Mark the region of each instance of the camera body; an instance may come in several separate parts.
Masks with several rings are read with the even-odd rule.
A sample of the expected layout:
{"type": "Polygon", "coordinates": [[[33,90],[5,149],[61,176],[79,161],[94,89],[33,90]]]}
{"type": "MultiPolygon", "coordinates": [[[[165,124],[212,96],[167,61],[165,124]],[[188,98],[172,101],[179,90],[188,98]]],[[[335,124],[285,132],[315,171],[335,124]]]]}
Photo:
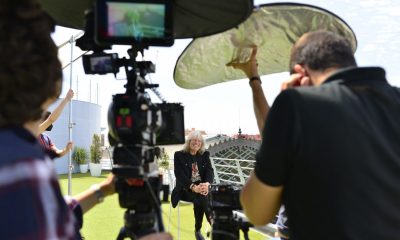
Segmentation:
{"type": "Polygon", "coordinates": [[[153,104],[145,94],[139,93],[134,94],[126,93],[124,94],[117,94],[113,96],[113,100],[109,108],[108,115],[109,132],[112,139],[110,143],[120,142],[126,145],[131,145],[140,144],[148,146],[153,146],[157,143],[158,145],[179,144],[184,142],[184,109],[182,105],[178,103],[165,103],[153,104]]]}
{"type": "Polygon", "coordinates": [[[218,240],[239,239],[239,232],[240,228],[244,233],[246,239],[247,235],[249,228],[252,224],[244,221],[236,215],[233,211],[242,209],[240,202],[240,193],[241,189],[236,186],[224,184],[212,184],[210,192],[210,206],[213,213],[214,221],[212,228],[212,240],[218,240]]]}
{"type": "Polygon", "coordinates": [[[216,184],[216,185],[212,184],[210,192],[211,194],[210,201],[210,205],[211,209],[218,212],[220,211],[224,211],[241,210],[242,208],[240,202],[240,193],[241,189],[238,187],[231,185],[220,185],[216,184]]]}
{"type": "Polygon", "coordinates": [[[146,89],[159,87],[157,84],[151,84],[145,79],[146,73],[155,73],[155,65],[149,61],[135,61],[139,52],[143,55],[144,50],[150,46],[171,46],[173,42],[172,0],[97,0],[94,9],[86,12],[85,34],[76,41],[76,45],[85,51],[93,51],[93,53],[84,55],[82,59],[84,68],[86,74],[103,74],[112,73],[116,75],[122,66],[125,70],[127,79],[126,92],[114,95],[108,111],[109,137],[110,144],[114,146],[112,171],[116,177],[116,192],[118,193],[120,206],[127,209],[124,216],[125,222],[117,238],[122,239],[128,238],[135,239],[153,232],[160,232],[164,230],[161,215],[159,193],[162,182],[157,171],[152,166],[159,151],[156,145],[180,144],[184,143],[184,123],[183,106],[178,103],[167,103],[160,97],[162,103],[152,103],[146,89]],[[111,49],[111,45],[129,45],[133,46],[128,51],[129,58],[118,58],[117,53],[105,53],[104,50],[111,49]]]}

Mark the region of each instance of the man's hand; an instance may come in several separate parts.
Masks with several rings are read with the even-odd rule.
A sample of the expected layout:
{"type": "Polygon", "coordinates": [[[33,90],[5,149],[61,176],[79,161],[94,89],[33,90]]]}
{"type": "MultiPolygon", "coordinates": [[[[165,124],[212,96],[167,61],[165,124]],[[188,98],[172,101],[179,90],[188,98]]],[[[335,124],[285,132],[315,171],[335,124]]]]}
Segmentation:
{"type": "Polygon", "coordinates": [[[243,63],[237,62],[234,60],[226,65],[226,66],[230,66],[236,69],[240,69],[241,70],[245,73],[248,78],[257,77],[259,77],[256,55],[257,55],[257,46],[255,46],[252,48],[252,52],[249,60],[248,61],[243,63]]]}
{"type": "Polygon", "coordinates": [[[289,88],[301,86],[306,86],[311,85],[311,81],[309,77],[305,68],[298,64],[296,64],[293,69],[294,74],[291,74],[289,80],[286,81],[282,83],[281,88],[281,90],[285,90],[289,88]]]}
{"type": "Polygon", "coordinates": [[[65,97],[69,102],[73,97],[74,95],[74,91],[71,89],[69,89],[65,97]]]}

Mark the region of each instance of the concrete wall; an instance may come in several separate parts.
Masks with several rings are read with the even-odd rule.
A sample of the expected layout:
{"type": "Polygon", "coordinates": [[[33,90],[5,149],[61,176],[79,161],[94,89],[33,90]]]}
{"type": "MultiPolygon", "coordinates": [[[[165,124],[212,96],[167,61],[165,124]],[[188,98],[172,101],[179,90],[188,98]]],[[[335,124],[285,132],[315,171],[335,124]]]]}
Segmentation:
{"type": "MultiPolygon", "coordinates": [[[[89,152],[93,134],[101,134],[101,106],[96,104],[82,101],[72,100],[72,121],[74,124],[72,130],[72,140],[75,146],[83,147],[89,152]]],[[[55,145],[60,149],[64,148],[69,139],[69,130],[68,126],[69,118],[69,105],[67,105],[58,120],[54,124],[52,131],[44,133],[48,134],[55,145]]],[[[68,160],[69,156],[68,154],[63,157],[55,160],[55,166],[58,174],[63,174],[68,173],[68,160]]],[[[49,109],[51,112],[61,100],[60,98],[56,103],[52,105],[49,109]]],[[[79,171],[78,166],[75,166],[74,171],[75,172],[79,171]]]]}

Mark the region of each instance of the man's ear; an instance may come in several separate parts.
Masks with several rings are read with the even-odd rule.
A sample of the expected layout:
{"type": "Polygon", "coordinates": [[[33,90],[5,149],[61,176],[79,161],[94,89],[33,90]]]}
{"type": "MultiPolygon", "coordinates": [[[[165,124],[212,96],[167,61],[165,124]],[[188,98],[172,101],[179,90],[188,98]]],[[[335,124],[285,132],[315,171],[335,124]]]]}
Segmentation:
{"type": "Polygon", "coordinates": [[[300,64],[296,64],[293,69],[294,69],[294,72],[302,75],[300,83],[300,86],[308,86],[313,85],[309,74],[308,67],[300,64]]]}
{"type": "Polygon", "coordinates": [[[301,74],[303,76],[308,76],[306,69],[302,66],[304,65],[296,64],[295,64],[293,68],[293,72],[296,73],[301,74]]]}

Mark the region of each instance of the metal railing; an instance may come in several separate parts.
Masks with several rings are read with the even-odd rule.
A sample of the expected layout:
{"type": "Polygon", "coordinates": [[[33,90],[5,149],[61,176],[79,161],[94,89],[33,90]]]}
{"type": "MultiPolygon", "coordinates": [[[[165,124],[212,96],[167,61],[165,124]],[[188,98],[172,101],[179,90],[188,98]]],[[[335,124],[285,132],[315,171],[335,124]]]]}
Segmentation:
{"type": "Polygon", "coordinates": [[[210,157],[211,163],[214,170],[214,176],[215,180],[214,180],[216,184],[227,183],[242,186],[244,185],[255,165],[255,160],[245,159],[232,159],[228,158],[210,157]]]}

